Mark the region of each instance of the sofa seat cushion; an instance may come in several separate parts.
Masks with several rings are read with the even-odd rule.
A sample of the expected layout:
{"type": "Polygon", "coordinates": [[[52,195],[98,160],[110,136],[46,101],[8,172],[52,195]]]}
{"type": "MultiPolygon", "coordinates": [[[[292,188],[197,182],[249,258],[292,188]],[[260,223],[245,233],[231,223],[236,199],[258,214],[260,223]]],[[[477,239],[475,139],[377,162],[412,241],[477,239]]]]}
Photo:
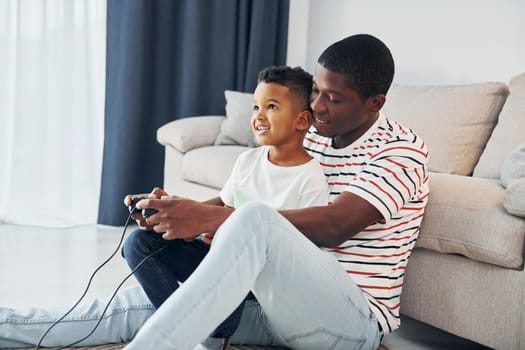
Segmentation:
{"type": "Polygon", "coordinates": [[[217,189],[221,189],[229,176],[236,160],[239,154],[251,148],[244,146],[224,145],[218,146],[210,146],[198,148],[190,151],[185,154],[182,160],[182,176],[184,180],[196,183],[217,189]]]}
{"type": "Polygon", "coordinates": [[[505,190],[497,180],[446,174],[430,173],[430,194],[425,216],[416,246],[444,253],[454,253],[463,255],[477,261],[488,263],[504,267],[518,269],[523,266],[523,254],[525,231],[525,220],[509,214],[503,207],[503,201],[505,190]]]}

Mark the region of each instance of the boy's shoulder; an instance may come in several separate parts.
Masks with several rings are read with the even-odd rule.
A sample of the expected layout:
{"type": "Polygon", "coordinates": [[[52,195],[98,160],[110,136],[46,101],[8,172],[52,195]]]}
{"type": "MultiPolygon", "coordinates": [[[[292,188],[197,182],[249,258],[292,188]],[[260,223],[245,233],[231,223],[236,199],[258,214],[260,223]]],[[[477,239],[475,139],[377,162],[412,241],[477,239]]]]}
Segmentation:
{"type": "Polygon", "coordinates": [[[267,152],[267,146],[255,146],[257,147],[250,148],[241,153],[238,157],[238,159],[251,159],[267,152]]]}

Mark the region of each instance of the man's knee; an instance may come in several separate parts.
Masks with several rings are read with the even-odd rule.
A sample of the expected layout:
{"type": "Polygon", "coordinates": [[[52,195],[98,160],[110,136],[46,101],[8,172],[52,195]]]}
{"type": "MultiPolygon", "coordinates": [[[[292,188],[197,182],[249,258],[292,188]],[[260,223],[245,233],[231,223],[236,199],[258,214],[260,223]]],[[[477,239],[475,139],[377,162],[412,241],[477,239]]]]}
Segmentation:
{"type": "Polygon", "coordinates": [[[235,210],[234,214],[238,216],[251,218],[254,219],[259,217],[275,215],[279,213],[276,210],[266,205],[261,202],[255,201],[251,201],[241,206],[235,210]]]}
{"type": "Polygon", "coordinates": [[[230,235],[234,237],[240,237],[244,235],[251,235],[255,234],[263,229],[266,222],[269,222],[280,215],[278,211],[260,202],[255,201],[244,204],[236,209],[221,228],[220,231],[227,231],[225,232],[220,232],[219,235],[230,235]]]}

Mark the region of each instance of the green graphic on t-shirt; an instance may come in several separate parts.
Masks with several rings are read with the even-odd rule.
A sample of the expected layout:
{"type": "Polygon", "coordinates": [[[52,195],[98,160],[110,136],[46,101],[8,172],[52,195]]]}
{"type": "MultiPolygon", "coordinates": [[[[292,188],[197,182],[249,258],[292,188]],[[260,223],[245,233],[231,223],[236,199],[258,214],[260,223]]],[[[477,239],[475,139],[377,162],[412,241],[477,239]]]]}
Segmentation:
{"type": "Polygon", "coordinates": [[[234,190],[233,193],[233,208],[238,208],[242,205],[250,201],[251,199],[243,194],[243,193],[236,190],[234,190]]]}

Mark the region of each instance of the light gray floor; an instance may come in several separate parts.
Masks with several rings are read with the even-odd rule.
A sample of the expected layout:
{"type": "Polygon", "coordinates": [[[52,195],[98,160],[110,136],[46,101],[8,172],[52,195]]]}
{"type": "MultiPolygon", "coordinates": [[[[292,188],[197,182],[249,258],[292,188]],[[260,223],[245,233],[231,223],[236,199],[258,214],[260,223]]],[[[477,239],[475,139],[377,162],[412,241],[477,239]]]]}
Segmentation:
{"type": "MultiPolygon", "coordinates": [[[[45,307],[72,305],[82,293],[92,272],[116,250],[123,228],[92,225],[61,229],[56,229],[0,224],[0,305],[12,307],[40,306],[45,307]]],[[[488,349],[479,345],[471,343],[409,318],[403,316],[401,329],[385,338],[383,343],[391,350],[440,349],[488,349]]],[[[111,294],[119,283],[130,271],[118,251],[116,256],[96,275],[86,299],[87,301],[95,295],[102,296],[111,294]]],[[[137,284],[132,277],[125,285],[137,284]]]]}

